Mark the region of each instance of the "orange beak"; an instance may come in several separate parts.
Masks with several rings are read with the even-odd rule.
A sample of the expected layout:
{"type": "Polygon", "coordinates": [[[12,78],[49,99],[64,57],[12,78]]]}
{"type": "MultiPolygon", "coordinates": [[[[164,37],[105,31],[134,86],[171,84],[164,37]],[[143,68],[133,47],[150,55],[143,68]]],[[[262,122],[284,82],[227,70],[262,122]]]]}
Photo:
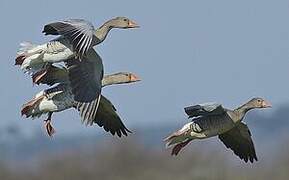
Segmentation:
{"type": "Polygon", "coordinates": [[[272,104],[269,102],[265,100],[262,102],[262,107],[264,108],[268,108],[272,107],[272,104]]]}
{"type": "Polygon", "coordinates": [[[140,26],[138,24],[131,20],[129,20],[128,24],[128,28],[139,28],[140,26]]]}
{"type": "Polygon", "coordinates": [[[134,74],[130,74],[130,81],[133,82],[141,81],[141,80],[138,76],[134,74]]]}

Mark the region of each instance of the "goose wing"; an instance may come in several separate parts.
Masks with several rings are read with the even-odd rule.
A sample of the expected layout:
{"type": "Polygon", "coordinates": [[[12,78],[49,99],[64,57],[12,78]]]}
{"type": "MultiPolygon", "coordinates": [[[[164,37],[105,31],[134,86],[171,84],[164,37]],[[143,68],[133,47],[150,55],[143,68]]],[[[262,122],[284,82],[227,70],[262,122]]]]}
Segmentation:
{"type": "Polygon", "coordinates": [[[72,44],[74,51],[76,51],[78,55],[82,56],[82,55],[86,54],[88,50],[92,47],[92,43],[94,36],[95,29],[93,25],[89,22],[85,20],[81,19],[68,19],[70,20],[66,20],[54,22],[48,24],[44,26],[44,28],[42,32],[46,35],[61,35],[70,40],[71,45],[72,44]]]}
{"type": "Polygon", "coordinates": [[[205,104],[200,104],[186,107],[184,108],[185,112],[190,118],[193,117],[201,116],[214,115],[219,115],[225,113],[226,111],[222,106],[221,104],[215,103],[203,103],[205,104]]]}
{"type": "Polygon", "coordinates": [[[83,57],[84,61],[80,61],[77,59],[73,58],[66,60],[66,64],[68,71],[69,80],[71,84],[73,95],[74,93],[74,99],[79,102],[90,102],[96,99],[99,95],[101,90],[102,84],[101,82],[103,77],[103,66],[101,58],[96,52],[94,49],[90,49],[88,52],[87,56],[83,57]]]}
{"type": "Polygon", "coordinates": [[[102,61],[99,55],[95,52],[93,48],[88,51],[87,56],[82,57],[83,61],[78,60],[73,58],[66,61],[66,65],[68,69],[68,73],[70,85],[72,90],[72,94],[74,95],[74,99],[77,103],[76,107],[80,112],[81,118],[82,116],[82,121],[88,124],[92,125],[94,120],[99,103],[101,95],[101,91],[103,74],[103,66],[102,61]]]}
{"type": "Polygon", "coordinates": [[[226,147],[232,150],[238,156],[243,160],[248,163],[248,159],[252,164],[254,160],[258,161],[256,154],[253,142],[251,137],[251,133],[247,125],[243,123],[239,123],[237,126],[230,130],[225,133],[219,135],[219,139],[224,143],[226,147]]]}
{"type": "Polygon", "coordinates": [[[43,72],[41,71],[37,72],[32,75],[33,82],[36,82],[36,84],[45,84],[51,86],[57,83],[65,83],[69,82],[68,71],[65,67],[60,67],[52,65],[50,65],[43,71],[45,71],[44,75],[40,75],[39,77],[39,73],[42,74],[43,72]]]}
{"type": "Polygon", "coordinates": [[[106,97],[102,96],[101,97],[100,102],[96,116],[94,120],[94,123],[96,123],[101,127],[103,127],[105,131],[109,132],[113,135],[115,135],[115,132],[120,138],[122,134],[123,135],[127,136],[127,132],[131,132],[131,131],[127,129],[121,119],[118,115],[114,106],[106,97]]]}

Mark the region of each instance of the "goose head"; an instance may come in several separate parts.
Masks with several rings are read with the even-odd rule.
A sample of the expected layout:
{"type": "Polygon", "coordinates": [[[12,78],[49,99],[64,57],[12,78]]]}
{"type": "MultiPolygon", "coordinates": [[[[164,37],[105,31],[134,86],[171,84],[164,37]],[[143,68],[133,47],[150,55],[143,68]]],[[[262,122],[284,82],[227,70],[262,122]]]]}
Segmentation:
{"type": "Polygon", "coordinates": [[[136,82],[141,80],[138,76],[133,73],[127,72],[120,72],[118,73],[117,73],[109,75],[104,76],[103,80],[102,81],[102,85],[104,86],[116,84],[124,84],[136,82]]]}
{"type": "Polygon", "coordinates": [[[118,28],[125,29],[132,28],[136,28],[140,27],[137,23],[133,21],[126,17],[118,17],[114,18],[108,21],[107,23],[109,23],[110,28],[118,28]]]}
{"type": "Polygon", "coordinates": [[[250,101],[246,103],[246,106],[252,108],[250,109],[257,108],[268,108],[272,107],[271,103],[267,101],[262,98],[256,97],[258,98],[254,98],[250,100],[250,101]]]}
{"type": "Polygon", "coordinates": [[[125,83],[129,83],[136,82],[141,80],[136,74],[128,72],[120,72],[115,74],[114,74],[109,77],[112,79],[113,79],[113,81],[119,84],[125,83]]]}

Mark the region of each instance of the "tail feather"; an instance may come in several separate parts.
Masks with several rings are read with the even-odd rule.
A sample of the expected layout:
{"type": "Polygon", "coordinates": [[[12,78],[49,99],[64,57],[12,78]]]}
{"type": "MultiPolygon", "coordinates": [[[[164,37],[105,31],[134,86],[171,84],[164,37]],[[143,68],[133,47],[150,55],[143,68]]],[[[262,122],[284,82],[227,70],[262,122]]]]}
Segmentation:
{"type": "Polygon", "coordinates": [[[188,138],[189,136],[190,138],[190,132],[191,130],[190,125],[193,123],[191,122],[186,124],[183,127],[177,131],[173,133],[169,136],[164,139],[164,140],[166,143],[166,147],[168,148],[175,144],[182,142],[188,138]]]}
{"type": "Polygon", "coordinates": [[[29,42],[23,42],[21,43],[20,44],[20,48],[17,53],[17,56],[15,60],[15,65],[22,65],[24,61],[27,57],[27,55],[26,55],[28,51],[35,47],[36,45],[33,44],[29,42]]]}
{"type": "Polygon", "coordinates": [[[184,134],[184,133],[180,131],[177,131],[171,134],[171,135],[164,139],[164,140],[166,143],[166,148],[169,148],[174,144],[178,143],[184,134]]]}
{"type": "Polygon", "coordinates": [[[21,54],[17,56],[15,60],[15,65],[22,65],[25,59],[26,59],[26,55],[25,54],[21,54]]]}
{"type": "Polygon", "coordinates": [[[22,116],[25,115],[27,119],[29,117],[30,117],[31,112],[30,114],[31,110],[31,106],[27,104],[23,105],[23,106],[21,110],[21,114],[22,116]]]}
{"type": "Polygon", "coordinates": [[[19,55],[25,53],[30,50],[34,48],[35,46],[36,48],[36,45],[31,43],[32,42],[24,42],[20,43],[20,48],[18,52],[16,53],[19,55]]]}
{"type": "Polygon", "coordinates": [[[190,134],[191,130],[190,125],[193,123],[191,122],[186,124],[185,124],[181,129],[173,133],[169,136],[164,139],[164,140],[166,144],[166,148],[170,148],[170,147],[174,146],[174,147],[171,154],[173,155],[177,155],[182,148],[192,140],[190,134]]]}
{"type": "Polygon", "coordinates": [[[15,65],[19,65],[21,66],[20,68],[26,72],[31,73],[33,73],[41,68],[43,64],[41,61],[40,54],[41,56],[42,51],[41,47],[39,48],[36,47],[38,46],[28,42],[22,42],[24,43],[20,43],[20,48],[17,53],[17,55],[15,59],[15,65]]]}
{"type": "Polygon", "coordinates": [[[37,108],[37,107],[41,101],[42,101],[45,96],[44,95],[40,95],[42,96],[37,97],[26,103],[22,106],[21,113],[22,117],[24,114],[26,117],[26,118],[38,116],[39,113],[34,113],[34,112],[37,108]]]}

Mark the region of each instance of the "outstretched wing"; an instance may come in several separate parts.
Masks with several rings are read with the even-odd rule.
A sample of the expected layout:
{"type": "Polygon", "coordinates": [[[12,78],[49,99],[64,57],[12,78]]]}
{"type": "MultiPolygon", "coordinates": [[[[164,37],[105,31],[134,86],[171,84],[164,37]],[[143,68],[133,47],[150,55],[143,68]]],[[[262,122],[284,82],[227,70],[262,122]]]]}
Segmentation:
{"type": "Polygon", "coordinates": [[[219,139],[224,143],[226,147],[232,149],[234,153],[247,163],[248,161],[249,160],[252,164],[254,160],[258,161],[256,154],[253,142],[251,138],[251,134],[246,124],[240,122],[237,126],[223,134],[219,135],[219,139]]]}
{"type": "Polygon", "coordinates": [[[81,118],[82,116],[82,121],[88,124],[92,125],[95,118],[96,112],[99,104],[101,93],[102,82],[103,74],[103,66],[102,61],[98,54],[91,48],[88,52],[87,56],[83,57],[83,62],[73,58],[66,61],[66,65],[68,69],[68,73],[70,85],[72,90],[72,94],[74,95],[74,99],[77,103],[77,108],[80,112],[81,118]]]}
{"type": "Polygon", "coordinates": [[[86,54],[89,49],[92,48],[92,43],[94,36],[94,32],[95,30],[93,25],[89,22],[85,20],[81,19],[69,19],[71,20],[67,20],[50,23],[44,26],[44,28],[42,32],[46,35],[62,35],[68,39],[69,39],[73,47],[74,51],[76,51],[78,55],[82,56],[82,55],[86,54]]]}
{"type": "Polygon", "coordinates": [[[86,102],[76,102],[76,108],[80,113],[81,119],[83,124],[84,122],[87,125],[93,125],[93,122],[96,116],[101,98],[101,93],[96,99],[90,102],[84,103],[86,102]]]}
{"type": "Polygon", "coordinates": [[[226,111],[222,106],[221,104],[213,103],[203,103],[205,104],[200,104],[192,106],[186,107],[184,109],[186,113],[190,118],[193,117],[201,116],[214,115],[219,115],[225,113],[226,111]]]}
{"type": "Polygon", "coordinates": [[[103,127],[105,131],[109,132],[113,135],[115,135],[115,132],[120,138],[122,134],[123,135],[127,136],[127,132],[132,132],[126,128],[121,119],[118,115],[114,106],[106,97],[102,96],[101,97],[100,102],[96,116],[94,120],[94,123],[96,123],[101,127],[103,127]]]}
{"type": "Polygon", "coordinates": [[[67,65],[69,79],[74,97],[75,101],[80,102],[90,102],[94,100],[100,95],[102,84],[101,82],[103,77],[103,66],[102,61],[100,57],[95,51],[94,49],[90,49],[88,52],[87,56],[83,57],[84,61],[80,61],[77,59],[73,58],[66,60],[66,67],[67,65]]]}

